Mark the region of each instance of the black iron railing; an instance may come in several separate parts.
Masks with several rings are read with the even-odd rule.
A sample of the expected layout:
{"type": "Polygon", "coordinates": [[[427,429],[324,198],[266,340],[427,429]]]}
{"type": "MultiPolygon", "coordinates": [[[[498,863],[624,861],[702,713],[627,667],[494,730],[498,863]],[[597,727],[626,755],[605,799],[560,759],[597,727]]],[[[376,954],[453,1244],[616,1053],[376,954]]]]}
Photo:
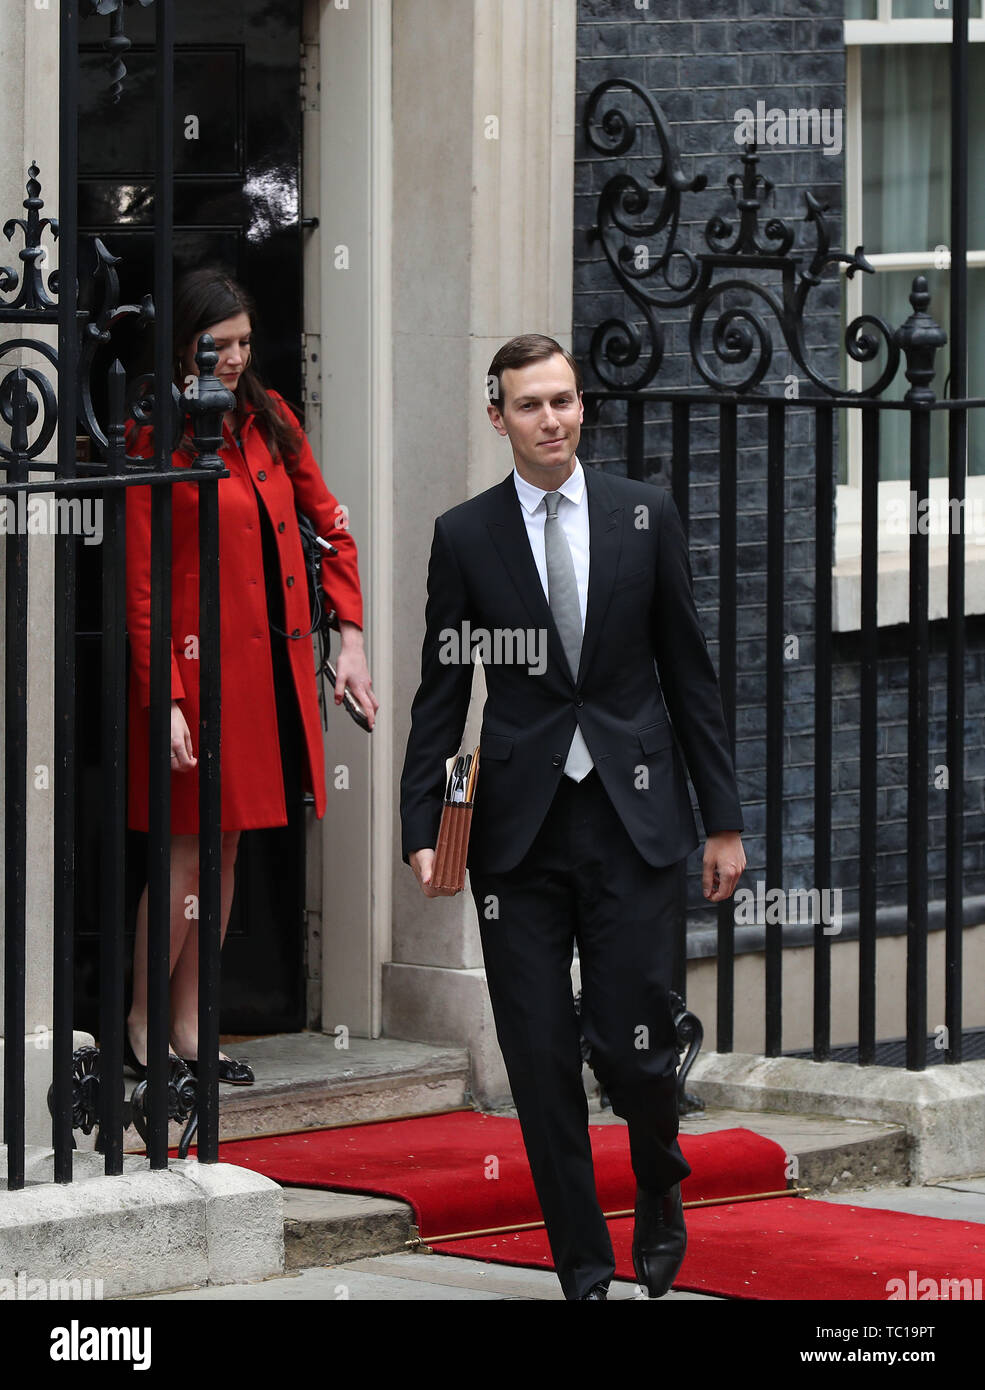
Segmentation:
{"type": "MultiPolygon", "coordinates": [[[[741,156],[742,171],[728,179],[736,216],[715,213],[704,226],[705,252],[693,254],[678,236],[685,195],[702,193],[706,180],[686,178],[667,120],[646,91],[631,81],[609,78],[590,93],[582,116],[585,139],[592,152],[617,159],[631,150],[643,124],[652,125],[662,155],[650,187],[620,169],[602,187],[593,236],[636,316],[606,318],[593,332],[589,358],[600,389],[585,391],[587,448],[617,401],[626,414],[622,453],[632,477],[652,477],[645,446],[650,423],[670,415],[670,485],[685,526],[691,522],[692,431],[717,415],[718,480],[719,506],[717,531],[719,672],[726,718],[736,753],[738,583],[741,579],[737,529],[741,451],[754,417],[765,415],[765,524],[743,517],[744,541],[753,527],[765,550],[765,876],[767,891],[784,883],[785,613],[790,511],[784,487],[792,420],[808,411],[813,445],[813,778],[813,884],[832,885],[833,702],[832,567],[834,559],[835,411],[861,414],[861,628],[857,886],[859,927],[858,1062],[876,1060],[877,779],[879,637],[877,599],[879,426],[885,411],[902,410],[910,417],[909,486],[920,499],[929,496],[931,416],[944,411],[949,424],[949,499],[964,500],[969,411],[985,407],[985,400],[967,398],[967,0],[956,0],[952,44],[951,366],[947,398],[935,394],[935,357],[947,338],[930,314],[925,277],[913,278],[908,319],[896,330],[875,315],[861,315],[846,328],[845,347],[852,360],[882,367],[874,382],[858,392],[828,381],[805,344],[805,313],[826,272],[840,264],[848,276],[873,271],[862,252],[832,248],[823,207],[807,192],[805,222],[813,251],[794,251],[795,228],[777,216],[759,223],[771,186],[754,145],[741,156]],[[707,383],[703,389],[659,388],[669,323],[688,314],[690,366],[707,383]],[[764,387],[775,352],[775,337],[805,393],[764,387]],[[902,401],[886,397],[902,366],[909,387],[902,401]]],[[[918,526],[909,541],[906,1066],[918,1070],[926,1065],[928,976],[929,534],[918,526]]],[[[964,790],[964,514],[948,540],[945,1008],[945,1061],[962,1061],[962,978],[964,790]]],[[[717,1049],[733,1050],[735,1022],[735,907],[730,901],[717,910],[717,1049]]],[[[813,1058],[831,1057],[832,934],[816,919],[813,934],[813,1058]]],[[[775,1056],[783,1050],[782,975],[784,922],[765,918],[765,1052],[775,1056]]],[[[686,977],[686,929],[681,925],[674,986],[683,996],[686,977]]]]}
{"type": "MultiPolygon", "coordinates": [[[[73,1125],[88,1130],[96,1123],[107,1174],[122,1173],[124,1125],[132,1116],[145,1136],[150,1167],[168,1166],[168,1118],[188,1118],[189,1096],[169,1060],[170,845],[171,489],[176,485],[197,487],[200,525],[200,799],[198,940],[200,965],[198,1082],[195,1094],[199,1161],[215,1162],[218,1155],[218,1016],[221,844],[219,762],[220,719],[218,517],[222,415],[234,399],[212,373],[218,357],[208,336],[199,339],[197,391],[182,398],[172,382],[172,275],[174,0],[156,0],[156,149],[154,302],[120,306],[114,256],[94,238],[99,311],[79,308],[77,230],[78,44],[80,19],[109,15],[109,80],[117,97],[125,82],[123,3],[66,0],[60,10],[59,221],[42,218],[40,170],[30,166],[18,270],[0,266],[0,329],[58,323],[58,348],[20,336],[0,341],[0,360],[15,351],[39,353],[45,365],[0,369],[0,415],[10,431],[9,445],[0,446],[0,497],[95,498],[103,520],[102,660],[102,818],[99,1048],[73,1055],[73,950],[75,862],[75,650],[76,536],[68,527],[55,536],[54,673],[54,917],[52,1085],[49,1095],[56,1182],[72,1180],[73,1125]],[[125,677],[126,487],[152,488],[150,775],[147,1076],[127,1102],[124,1089],[125,677]],[[98,354],[111,344],[114,324],[135,314],[154,335],[154,375],[128,383],[119,359],[108,368],[106,421],[96,418],[92,389],[98,354]],[[153,460],[126,456],[127,418],[154,423],[153,460]],[[196,456],[191,468],[173,469],[171,454],[189,413],[196,456]],[[59,269],[46,275],[46,234],[58,241],[59,269]],[[95,461],[77,462],[77,433],[90,440],[95,461]],[[57,429],[57,460],[44,456],[57,429]]],[[[25,1179],[25,1039],[28,604],[29,536],[17,532],[6,536],[5,728],[4,1117],[8,1189],[21,1188],[25,1179]]]]}

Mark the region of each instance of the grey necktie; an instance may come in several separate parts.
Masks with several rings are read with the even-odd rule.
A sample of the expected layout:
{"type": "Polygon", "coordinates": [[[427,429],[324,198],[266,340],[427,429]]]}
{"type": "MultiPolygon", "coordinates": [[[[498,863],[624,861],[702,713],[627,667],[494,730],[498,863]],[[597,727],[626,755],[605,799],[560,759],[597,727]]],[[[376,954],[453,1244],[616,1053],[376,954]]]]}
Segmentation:
{"type": "Polygon", "coordinates": [[[544,534],[549,606],[559,633],[573,679],[577,679],[583,635],[581,613],[573,560],[565,533],[558,516],[558,510],[561,494],[555,491],[545,493],[544,501],[547,514],[544,534]]]}

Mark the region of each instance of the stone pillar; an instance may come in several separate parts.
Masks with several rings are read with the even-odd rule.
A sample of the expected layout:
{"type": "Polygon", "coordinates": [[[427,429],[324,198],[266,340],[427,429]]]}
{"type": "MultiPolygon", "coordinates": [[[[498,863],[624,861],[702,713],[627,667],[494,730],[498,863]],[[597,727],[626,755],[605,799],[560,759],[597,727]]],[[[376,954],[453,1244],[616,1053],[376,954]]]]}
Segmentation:
{"type": "Polygon", "coordinates": [[[389,592],[393,561],[390,323],[390,0],[338,6],[331,0],[305,0],[304,213],[320,220],[305,245],[306,424],[329,488],[346,509],[357,546],[365,600],[364,633],[369,667],[383,712],[370,738],[334,706],[329,708],[326,741],[327,811],[309,833],[309,943],[320,960],[320,980],[310,982],[309,998],[325,1032],[377,1037],[381,1028],[380,969],[390,950],[391,785],[393,721],[389,592]]]}
{"type": "MultiPolygon", "coordinates": [[[[27,874],[26,911],[27,932],[26,1017],[28,1032],[26,1062],[26,1143],[50,1145],[51,1127],[46,1098],[51,1079],[53,854],[53,537],[39,534],[29,537],[27,874]]],[[[58,217],[58,131],[57,120],[59,8],[27,4],[4,6],[0,15],[0,89],[3,93],[5,139],[0,144],[0,223],[22,215],[28,168],[32,161],[39,167],[45,216],[58,217]]],[[[17,364],[37,366],[56,384],[50,364],[26,348],[0,359],[0,379],[17,364]]],[[[17,324],[3,325],[0,340],[17,337],[35,338],[57,347],[57,329],[54,325],[24,330],[17,324]]],[[[18,256],[24,242],[17,228],[1,259],[22,273],[23,265],[18,256]]],[[[46,272],[57,264],[57,245],[46,231],[44,242],[50,254],[46,272]]],[[[0,567],[0,614],[3,602],[3,571],[0,567]]],[[[93,1041],[88,1035],[76,1035],[76,1044],[93,1041]]],[[[3,630],[0,622],[0,662],[3,657],[3,630]]],[[[3,962],[0,948],[0,987],[2,991],[3,962]]],[[[53,440],[45,457],[54,458],[53,440]]],[[[0,857],[0,885],[5,865],[0,857]]],[[[0,1036],[0,1066],[4,1042],[0,1036]]]]}
{"type": "MultiPolygon", "coordinates": [[[[394,552],[392,598],[394,655],[394,854],[392,959],[384,971],[384,1031],[393,1036],[469,1046],[473,1061],[473,1093],[486,1104],[508,1098],[508,1087],[493,1029],[471,895],[427,901],[399,856],[398,787],[411,703],[419,677],[427,565],[435,516],[490,486],[512,469],[510,446],[493,431],[485,411],[484,388],[487,366],[499,344],[520,332],[545,332],[571,347],[576,0],[402,0],[393,10],[393,134],[394,552]]],[[[465,737],[476,740],[483,692],[477,678],[465,737]]]]}

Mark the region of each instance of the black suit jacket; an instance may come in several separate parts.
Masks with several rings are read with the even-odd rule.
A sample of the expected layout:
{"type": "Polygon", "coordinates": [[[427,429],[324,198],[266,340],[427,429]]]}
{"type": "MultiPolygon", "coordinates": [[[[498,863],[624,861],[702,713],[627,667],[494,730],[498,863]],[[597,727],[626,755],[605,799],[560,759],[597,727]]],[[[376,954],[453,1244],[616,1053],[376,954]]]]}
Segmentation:
{"type": "Polygon", "coordinates": [[[686,760],[707,834],[744,828],[718,684],[694,603],[686,538],[672,496],[663,488],[605,474],[585,467],[590,527],[590,572],[585,630],[577,680],[572,678],[533,558],[511,472],[502,482],[437,518],[430,559],[421,680],[414,702],[401,785],[402,855],[435,846],[445,785],[445,760],[460,749],[474,668],[467,650],[456,661],[454,634],[510,631],[546,637],[546,669],[532,675],[529,644],[525,664],[507,660],[484,662],[487,691],[480,738],[480,762],[468,862],[471,870],[499,874],[516,866],[529,848],[554,797],[575,727],[580,726],[602,783],[639,852],[654,868],[674,863],[699,844],[682,759],[686,760]]]}

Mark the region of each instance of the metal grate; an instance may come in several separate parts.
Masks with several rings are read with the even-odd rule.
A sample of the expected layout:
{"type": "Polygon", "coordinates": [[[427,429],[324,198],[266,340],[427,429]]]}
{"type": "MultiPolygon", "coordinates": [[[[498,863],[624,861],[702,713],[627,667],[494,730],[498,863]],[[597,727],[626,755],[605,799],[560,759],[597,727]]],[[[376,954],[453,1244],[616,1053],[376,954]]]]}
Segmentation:
{"type": "MultiPolygon", "coordinates": [[[[873,1065],[905,1067],[906,1063],[906,1038],[876,1042],[873,1065]]],[[[961,1061],[985,1060],[985,1028],[973,1028],[962,1032],[961,1061]]],[[[925,1066],[949,1061],[949,1052],[936,1046],[937,1038],[933,1035],[926,1039],[924,1059],[925,1066]]],[[[859,1063],[859,1049],[857,1044],[831,1048],[829,1060],[836,1062],[859,1063]]],[[[783,1052],[785,1057],[812,1059],[813,1049],[801,1049],[783,1052]]]]}

